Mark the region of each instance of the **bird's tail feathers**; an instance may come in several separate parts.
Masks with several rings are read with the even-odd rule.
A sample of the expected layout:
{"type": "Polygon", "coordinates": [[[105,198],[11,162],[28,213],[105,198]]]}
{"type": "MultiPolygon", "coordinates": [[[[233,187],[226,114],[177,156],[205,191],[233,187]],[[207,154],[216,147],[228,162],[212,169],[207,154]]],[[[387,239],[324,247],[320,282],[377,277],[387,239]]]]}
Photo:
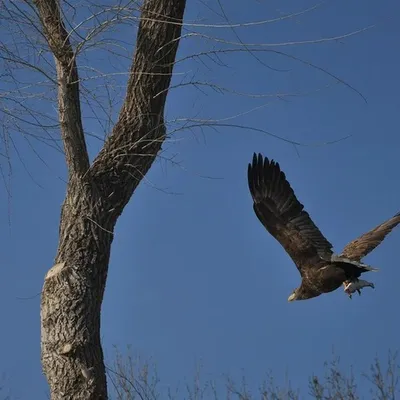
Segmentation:
{"type": "Polygon", "coordinates": [[[375,272],[379,271],[379,269],[363,263],[358,261],[352,260],[349,259],[344,257],[332,255],[331,261],[342,262],[346,263],[351,264],[363,270],[364,271],[368,271],[375,272]]]}
{"type": "Polygon", "coordinates": [[[358,265],[357,266],[365,271],[368,271],[375,272],[379,271],[379,269],[375,267],[370,266],[362,263],[358,263],[358,265]]]}

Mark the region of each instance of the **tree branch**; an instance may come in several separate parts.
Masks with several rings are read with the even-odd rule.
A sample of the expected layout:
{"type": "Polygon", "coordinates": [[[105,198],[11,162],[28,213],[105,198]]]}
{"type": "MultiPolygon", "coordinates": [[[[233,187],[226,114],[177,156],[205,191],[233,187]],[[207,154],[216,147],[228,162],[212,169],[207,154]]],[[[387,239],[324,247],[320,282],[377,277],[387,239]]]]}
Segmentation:
{"type": "Polygon", "coordinates": [[[181,33],[182,23],[186,0],[180,0],[171,1],[165,0],[146,0],[143,5],[137,40],[135,55],[131,67],[126,96],[117,122],[111,134],[91,167],[91,173],[102,193],[112,205],[116,217],[120,214],[140,181],[147,172],[161,147],[165,137],[165,128],[163,116],[165,104],[181,33]]]}
{"type": "Polygon", "coordinates": [[[34,2],[37,8],[42,26],[44,35],[55,58],[58,82],[58,104],[59,118],[61,126],[61,131],[69,174],[70,179],[75,176],[83,176],[89,168],[89,161],[84,134],[82,120],[80,105],[79,88],[79,79],[75,56],[68,34],[63,23],[59,6],[57,0],[35,0],[34,2]]]}

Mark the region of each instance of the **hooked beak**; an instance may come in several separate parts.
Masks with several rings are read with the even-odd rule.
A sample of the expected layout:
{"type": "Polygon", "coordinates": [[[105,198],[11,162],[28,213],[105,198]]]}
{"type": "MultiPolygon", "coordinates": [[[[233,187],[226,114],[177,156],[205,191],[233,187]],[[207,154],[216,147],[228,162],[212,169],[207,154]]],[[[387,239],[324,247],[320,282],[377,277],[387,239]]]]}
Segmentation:
{"type": "Polygon", "coordinates": [[[297,294],[293,293],[288,297],[288,302],[294,301],[296,299],[296,295],[297,294]]]}

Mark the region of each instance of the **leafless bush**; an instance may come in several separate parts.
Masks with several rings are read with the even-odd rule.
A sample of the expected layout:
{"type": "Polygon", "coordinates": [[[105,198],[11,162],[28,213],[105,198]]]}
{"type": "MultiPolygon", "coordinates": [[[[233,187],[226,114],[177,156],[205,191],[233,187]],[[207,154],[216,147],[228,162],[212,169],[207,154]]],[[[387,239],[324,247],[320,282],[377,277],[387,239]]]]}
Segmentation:
{"type": "Polygon", "coordinates": [[[356,374],[351,367],[349,372],[345,372],[345,368],[341,365],[339,357],[334,356],[333,360],[324,364],[322,375],[312,375],[309,379],[308,385],[309,389],[308,393],[294,388],[288,379],[284,386],[276,384],[272,372],[268,373],[266,378],[257,389],[248,384],[244,376],[239,383],[228,376],[222,383],[211,380],[203,380],[201,374],[201,368],[197,369],[193,381],[185,384],[183,389],[165,387],[158,375],[156,366],[145,362],[135,357],[129,351],[125,356],[118,352],[113,367],[108,367],[108,376],[112,389],[110,397],[119,400],[155,400],[167,398],[171,400],[185,399],[192,400],[217,400],[221,399],[234,400],[298,400],[308,398],[318,400],[360,400],[364,398],[376,400],[395,400],[400,394],[399,380],[400,376],[400,368],[397,352],[390,352],[386,362],[376,358],[370,366],[368,372],[361,371],[356,374]]]}

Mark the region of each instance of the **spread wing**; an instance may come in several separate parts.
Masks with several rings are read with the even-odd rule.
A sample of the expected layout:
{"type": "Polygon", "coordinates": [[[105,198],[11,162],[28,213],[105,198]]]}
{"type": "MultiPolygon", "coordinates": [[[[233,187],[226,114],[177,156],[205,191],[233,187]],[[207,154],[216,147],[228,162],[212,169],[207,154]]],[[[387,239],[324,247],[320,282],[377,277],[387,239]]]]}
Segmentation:
{"type": "Polygon", "coordinates": [[[332,245],[322,234],[313,222],[307,212],[303,210],[304,206],[298,201],[284,174],[280,169],[279,164],[272,160],[265,158],[260,154],[254,154],[252,162],[248,167],[248,184],[254,202],[253,207],[258,218],[271,235],[275,237],[290,256],[297,266],[302,275],[303,266],[311,267],[316,258],[322,257],[329,260],[332,253],[332,245]]]}
{"type": "Polygon", "coordinates": [[[344,249],[342,255],[343,256],[351,260],[359,261],[379,245],[392,230],[394,228],[400,223],[400,213],[397,213],[396,215],[376,227],[348,244],[344,249]]]}

